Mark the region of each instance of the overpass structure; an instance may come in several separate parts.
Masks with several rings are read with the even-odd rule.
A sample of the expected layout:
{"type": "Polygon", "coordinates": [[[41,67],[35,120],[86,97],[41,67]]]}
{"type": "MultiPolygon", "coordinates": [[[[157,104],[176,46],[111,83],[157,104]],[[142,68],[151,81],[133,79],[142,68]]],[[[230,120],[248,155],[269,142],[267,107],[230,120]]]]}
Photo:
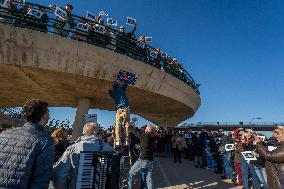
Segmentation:
{"type": "MultiPolygon", "coordinates": [[[[161,127],[174,127],[179,123],[193,116],[201,104],[198,87],[190,75],[184,69],[165,63],[162,68],[148,60],[147,51],[153,51],[152,47],[141,48],[131,39],[111,28],[107,27],[108,34],[72,29],[58,28],[57,19],[52,17],[52,11],[47,7],[43,7],[48,14],[48,20],[44,20],[27,15],[25,11],[16,9],[12,11],[5,8],[0,8],[0,45],[0,108],[15,107],[22,106],[27,99],[38,98],[45,100],[52,106],[77,107],[74,131],[75,135],[80,135],[84,121],[84,116],[90,108],[109,110],[114,110],[114,103],[108,93],[117,74],[121,69],[137,74],[138,80],[135,85],[128,88],[127,93],[132,113],[139,115],[161,127]],[[55,29],[64,30],[68,35],[56,35],[55,29]],[[121,37],[125,37],[126,41],[121,41],[121,37]],[[46,26],[46,30],[42,30],[42,26],[46,26]]],[[[73,19],[79,23],[83,18],[73,15],[73,19]]],[[[33,9],[38,9],[40,5],[30,4],[33,9]]]]}
{"type": "Polygon", "coordinates": [[[219,131],[217,130],[222,129],[225,131],[232,131],[236,129],[241,127],[243,128],[247,128],[251,129],[255,131],[272,131],[278,127],[283,126],[284,126],[284,123],[282,122],[254,122],[256,123],[248,122],[199,122],[196,124],[186,124],[176,128],[176,129],[185,130],[202,131],[200,130],[204,129],[208,131],[219,131]]]}

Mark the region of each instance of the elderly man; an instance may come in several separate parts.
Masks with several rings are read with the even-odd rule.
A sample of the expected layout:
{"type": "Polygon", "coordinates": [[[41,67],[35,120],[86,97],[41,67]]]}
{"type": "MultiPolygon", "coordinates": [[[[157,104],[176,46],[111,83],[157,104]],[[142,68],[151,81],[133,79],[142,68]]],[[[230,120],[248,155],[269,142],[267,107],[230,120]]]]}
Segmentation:
{"type": "Polygon", "coordinates": [[[139,158],[134,164],[131,168],[129,172],[128,184],[128,188],[131,189],[133,188],[133,183],[132,185],[133,180],[133,176],[139,173],[145,172],[144,173],[146,179],[147,189],[151,189],[154,188],[153,185],[152,177],[153,163],[153,155],[155,138],[154,137],[154,130],[153,126],[149,125],[148,124],[143,133],[135,129],[134,127],[127,124],[126,127],[128,127],[130,132],[134,134],[136,137],[140,139],[140,156],[139,158]]]}
{"type": "Polygon", "coordinates": [[[274,131],[277,141],[279,142],[279,146],[274,150],[272,151],[268,151],[266,147],[262,144],[262,139],[257,137],[255,140],[256,144],[256,149],[260,156],[264,158],[266,162],[265,163],[266,170],[267,174],[267,180],[269,188],[270,189],[283,189],[284,187],[284,129],[282,128],[278,128],[274,131]]]}
{"type": "Polygon", "coordinates": [[[79,163],[80,153],[83,149],[83,144],[86,143],[91,143],[95,144],[95,149],[94,147],[93,151],[101,151],[103,148],[103,142],[100,137],[99,137],[95,134],[97,129],[97,124],[93,123],[88,123],[84,125],[83,130],[83,136],[79,137],[75,142],[76,143],[68,147],[58,162],[54,167],[54,178],[55,188],[66,189],[75,189],[77,172],[78,165],[79,163]]]}

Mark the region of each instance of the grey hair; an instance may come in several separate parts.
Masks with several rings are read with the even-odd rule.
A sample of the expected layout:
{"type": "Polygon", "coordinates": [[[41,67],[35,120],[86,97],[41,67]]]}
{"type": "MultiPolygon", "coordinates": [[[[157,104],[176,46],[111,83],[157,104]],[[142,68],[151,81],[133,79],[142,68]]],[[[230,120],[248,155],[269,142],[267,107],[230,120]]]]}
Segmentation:
{"type": "Polygon", "coordinates": [[[89,122],[91,123],[86,123],[83,128],[83,135],[90,135],[97,134],[98,128],[98,124],[97,124],[93,122],[89,122]]]}

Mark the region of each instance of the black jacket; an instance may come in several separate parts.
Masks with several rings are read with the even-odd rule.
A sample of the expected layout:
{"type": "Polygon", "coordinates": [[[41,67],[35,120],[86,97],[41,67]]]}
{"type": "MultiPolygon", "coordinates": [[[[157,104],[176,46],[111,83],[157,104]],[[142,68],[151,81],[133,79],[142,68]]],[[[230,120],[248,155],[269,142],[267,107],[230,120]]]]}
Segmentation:
{"type": "Polygon", "coordinates": [[[143,160],[153,160],[153,155],[155,139],[153,134],[146,133],[142,133],[134,128],[135,127],[131,126],[129,127],[129,131],[135,135],[136,137],[140,139],[140,158],[143,160]]]}

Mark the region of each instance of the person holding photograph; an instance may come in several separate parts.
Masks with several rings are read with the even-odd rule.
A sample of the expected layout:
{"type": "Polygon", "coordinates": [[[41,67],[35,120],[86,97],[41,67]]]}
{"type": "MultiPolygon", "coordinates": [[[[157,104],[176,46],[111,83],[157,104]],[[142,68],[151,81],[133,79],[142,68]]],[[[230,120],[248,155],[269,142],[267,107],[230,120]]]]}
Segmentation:
{"type": "MultiPolygon", "coordinates": [[[[250,173],[252,177],[252,182],[255,189],[260,189],[261,187],[264,189],[268,189],[267,180],[267,175],[265,169],[265,160],[256,153],[255,154],[256,150],[255,148],[252,153],[256,158],[256,160],[253,160],[249,161],[249,167],[250,173]]],[[[261,142],[264,144],[265,144],[263,138],[261,138],[261,142]]],[[[263,136],[259,134],[255,137],[261,136],[263,136]]]]}
{"type": "Polygon", "coordinates": [[[265,161],[265,167],[267,174],[267,180],[269,189],[283,189],[284,187],[284,129],[280,128],[275,129],[274,131],[277,137],[276,138],[279,144],[279,145],[276,149],[272,151],[268,151],[268,150],[265,145],[262,144],[261,138],[257,137],[255,138],[257,154],[258,153],[265,161]]]}
{"type": "Polygon", "coordinates": [[[248,129],[244,130],[243,128],[239,128],[235,130],[233,135],[237,143],[236,145],[236,149],[235,153],[234,162],[235,169],[237,173],[239,182],[239,185],[243,185],[244,189],[248,189],[249,188],[248,171],[248,166],[247,162],[243,156],[242,156],[241,152],[247,151],[251,151],[253,148],[253,142],[254,138],[252,129],[248,129]],[[238,134],[242,131],[243,131],[243,134],[242,135],[238,134]]]}
{"type": "MultiPolygon", "coordinates": [[[[72,4],[68,3],[69,4],[66,4],[64,8],[62,8],[67,14],[67,15],[64,19],[66,20],[62,20],[62,19],[58,17],[56,18],[57,20],[55,24],[55,27],[53,32],[62,36],[68,36],[68,30],[75,25],[75,23],[71,15],[73,10],[73,8],[72,4]]],[[[55,10],[57,6],[55,5],[49,5],[49,6],[51,10],[55,10]]]]}
{"type": "MultiPolygon", "coordinates": [[[[109,91],[110,96],[112,97],[115,102],[116,115],[115,134],[115,148],[120,149],[122,145],[122,135],[121,130],[122,124],[126,125],[126,124],[130,123],[130,111],[128,102],[128,98],[126,92],[127,87],[128,85],[122,80],[123,81],[118,81],[114,82],[112,89],[112,90],[109,91]]],[[[125,146],[129,146],[129,136],[128,127],[126,127],[125,130],[125,137],[124,144],[125,146]]]]}

